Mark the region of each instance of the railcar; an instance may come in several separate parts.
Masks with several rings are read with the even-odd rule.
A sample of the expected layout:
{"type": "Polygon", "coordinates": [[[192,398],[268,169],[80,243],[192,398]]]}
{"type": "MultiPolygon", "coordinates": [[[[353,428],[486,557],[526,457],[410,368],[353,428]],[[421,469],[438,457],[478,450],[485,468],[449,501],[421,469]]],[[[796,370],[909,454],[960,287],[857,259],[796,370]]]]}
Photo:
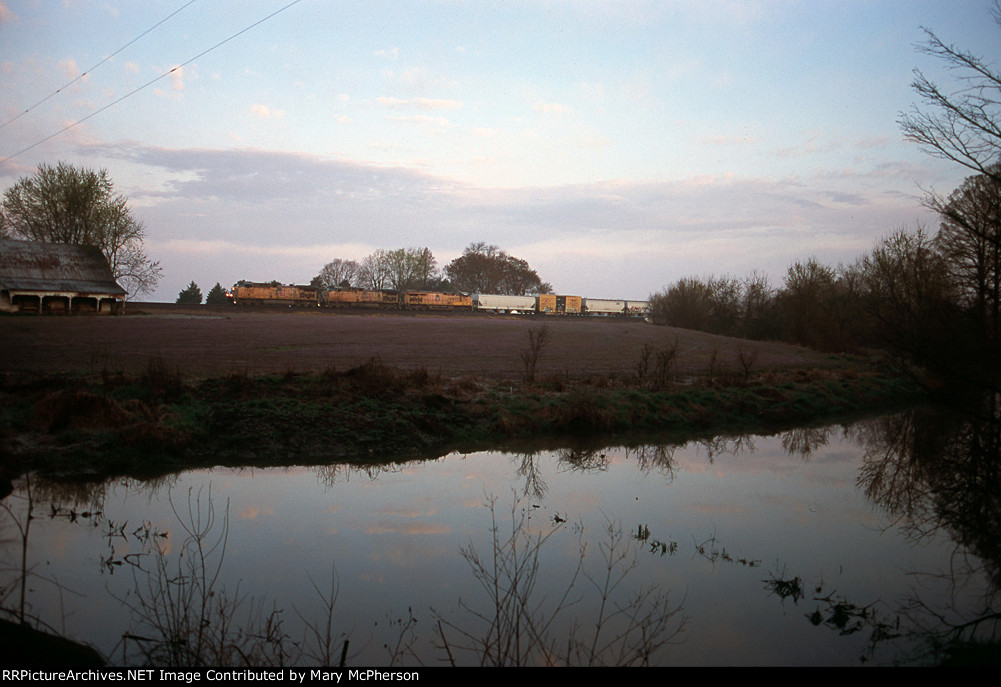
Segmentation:
{"type": "Polygon", "coordinates": [[[407,291],[401,294],[401,304],[405,309],[461,310],[474,310],[472,295],[456,293],[407,291]]]}
{"type": "Polygon", "coordinates": [[[538,296],[521,296],[490,294],[475,294],[474,299],[475,309],[479,311],[512,314],[524,314],[537,312],[538,296]]]}
{"type": "Polygon", "coordinates": [[[325,306],[333,308],[342,307],[396,308],[400,307],[400,295],[397,291],[350,289],[323,291],[322,301],[325,306]]]}
{"type": "Polygon", "coordinates": [[[646,318],[649,314],[650,306],[648,301],[627,301],[626,312],[627,316],[634,317],[639,317],[646,318]]]}
{"type": "Polygon", "coordinates": [[[318,307],[320,296],[320,289],[311,286],[270,284],[260,283],[242,282],[235,285],[231,291],[234,304],[239,305],[271,305],[295,307],[318,307]]]}
{"type": "Polygon", "coordinates": [[[583,311],[582,308],[583,301],[582,297],[578,296],[547,294],[543,294],[538,297],[538,313],[550,315],[581,315],[583,311]]]}
{"type": "Polygon", "coordinates": [[[622,300],[584,298],[584,310],[586,314],[598,316],[624,316],[626,313],[626,301],[622,300]]]}

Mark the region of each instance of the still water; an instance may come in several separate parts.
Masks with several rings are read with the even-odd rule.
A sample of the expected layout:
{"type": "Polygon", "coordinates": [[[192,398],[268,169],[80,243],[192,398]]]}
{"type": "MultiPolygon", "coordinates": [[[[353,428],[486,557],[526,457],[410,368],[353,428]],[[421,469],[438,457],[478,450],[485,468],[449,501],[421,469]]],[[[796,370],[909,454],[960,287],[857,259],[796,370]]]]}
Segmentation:
{"type": "Polygon", "coordinates": [[[799,430],[774,436],[725,437],[676,445],[520,454],[486,452],[385,465],[194,471],[150,482],[119,480],[101,485],[59,485],[22,481],[2,510],[3,608],[19,609],[22,547],[27,547],[25,613],[68,637],[89,643],[115,663],[138,663],[162,641],[163,613],[189,613],[190,627],[224,628],[252,661],[337,664],[347,639],[346,662],[352,665],[479,664],[483,646],[519,633],[520,660],[535,663],[648,661],[657,665],[867,665],[922,661],[921,648],[945,629],[926,609],[958,621],[981,609],[990,587],[981,562],[954,528],[917,516],[916,500],[936,498],[926,484],[916,491],[909,457],[892,454],[900,431],[915,433],[915,422],[883,419],[866,424],[799,430]],[[510,588],[516,578],[520,596],[507,606],[492,601],[491,590],[510,588]],[[496,572],[494,553],[518,560],[518,573],[496,572]],[[610,566],[614,592],[603,596],[610,566]],[[199,621],[203,605],[216,611],[199,621]]]}

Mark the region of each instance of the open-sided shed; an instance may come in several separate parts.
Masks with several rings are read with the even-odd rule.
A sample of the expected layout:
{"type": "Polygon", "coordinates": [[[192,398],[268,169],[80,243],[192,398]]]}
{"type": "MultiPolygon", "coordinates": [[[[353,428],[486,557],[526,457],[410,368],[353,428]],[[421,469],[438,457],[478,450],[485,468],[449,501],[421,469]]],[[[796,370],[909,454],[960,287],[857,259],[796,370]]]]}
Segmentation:
{"type": "Polygon", "coordinates": [[[98,248],[89,246],[0,239],[0,312],[62,313],[67,314],[84,313],[120,314],[123,310],[126,291],[116,283],[107,260],[98,248]]]}

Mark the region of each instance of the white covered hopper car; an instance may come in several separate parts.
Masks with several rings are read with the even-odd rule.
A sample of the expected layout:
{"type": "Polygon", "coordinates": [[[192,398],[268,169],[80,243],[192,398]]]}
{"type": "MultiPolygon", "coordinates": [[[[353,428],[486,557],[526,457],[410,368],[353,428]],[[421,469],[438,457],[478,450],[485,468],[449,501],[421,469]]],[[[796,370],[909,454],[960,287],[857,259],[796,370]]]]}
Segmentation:
{"type": "Polygon", "coordinates": [[[536,309],[536,296],[499,295],[495,294],[476,294],[474,297],[475,309],[479,311],[487,311],[516,314],[523,313],[533,313],[536,309]]]}

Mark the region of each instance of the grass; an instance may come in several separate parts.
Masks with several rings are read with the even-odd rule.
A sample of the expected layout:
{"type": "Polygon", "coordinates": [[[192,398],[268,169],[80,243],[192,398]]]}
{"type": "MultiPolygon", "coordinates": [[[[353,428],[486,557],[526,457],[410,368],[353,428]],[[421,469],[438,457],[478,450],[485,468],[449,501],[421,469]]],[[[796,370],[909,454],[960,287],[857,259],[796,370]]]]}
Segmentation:
{"type": "Polygon", "coordinates": [[[240,372],[203,380],[185,380],[180,372],[153,358],[139,375],[103,374],[100,378],[64,377],[1,380],[0,398],[12,401],[2,408],[11,478],[21,471],[145,476],[184,468],[214,465],[269,465],[437,456],[450,450],[466,451],[502,447],[506,442],[542,439],[569,442],[602,438],[638,442],[664,432],[676,438],[737,431],[768,432],[852,415],[899,408],[920,400],[919,390],[906,381],[860,365],[836,370],[807,370],[673,380],[618,379],[593,375],[585,379],[512,383],[487,382],[470,375],[451,378],[422,369],[400,370],[374,358],[362,365],[341,371],[330,368],[311,374],[292,372],[256,377],[240,372]]]}

